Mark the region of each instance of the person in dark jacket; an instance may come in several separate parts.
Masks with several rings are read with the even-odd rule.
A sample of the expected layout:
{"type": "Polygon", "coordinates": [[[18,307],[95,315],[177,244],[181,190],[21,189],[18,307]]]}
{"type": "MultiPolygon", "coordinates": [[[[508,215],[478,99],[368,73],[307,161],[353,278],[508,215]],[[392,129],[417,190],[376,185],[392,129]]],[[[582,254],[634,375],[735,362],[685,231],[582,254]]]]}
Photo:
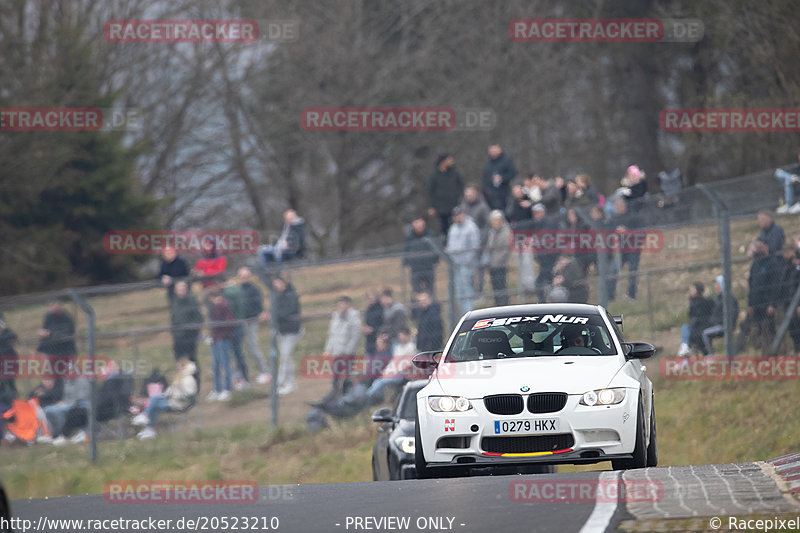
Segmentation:
{"type": "Polygon", "coordinates": [[[390,346],[393,346],[396,342],[397,334],[401,329],[406,328],[408,319],[406,307],[402,303],[398,302],[393,298],[393,294],[391,288],[385,288],[380,297],[380,301],[384,311],[383,318],[384,316],[383,325],[379,333],[383,333],[387,335],[390,346]]]}
{"type": "Polygon", "coordinates": [[[577,303],[587,303],[589,295],[589,286],[584,272],[582,267],[574,256],[566,254],[562,254],[557,260],[553,268],[553,288],[560,287],[566,290],[567,297],[566,302],[577,303]]]}
{"type": "Polygon", "coordinates": [[[305,220],[293,209],[289,209],[284,212],[284,224],[280,235],[275,243],[271,245],[265,245],[259,246],[257,251],[262,264],[265,269],[269,269],[271,263],[281,264],[284,261],[301,258],[305,256],[306,246],[306,237],[305,220]]]}
{"type": "Polygon", "coordinates": [[[74,339],[75,333],[75,324],[73,319],[69,313],[64,309],[58,300],[52,300],[48,306],[48,311],[45,315],[42,328],[38,329],[38,334],[41,340],[37,348],[37,352],[47,355],[54,356],[71,356],[77,354],[77,347],[74,339]]]}
{"type": "Polygon", "coordinates": [[[365,353],[368,357],[374,355],[376,351],[376,342],[377,336],[383,324],[383,307],[380,302],[377,291],[370,289],[365,292],[366,308],[364,312],[364,318],[362,328],[362,333],[365,339],[365,353]]]}
{"type": "MultiPolygon", "coordinates": [[[[636,296],[638,280],[638,270],[641,253],[641,249],[622,249],[617,260],[611,259],[609,266],[609,279],[607,283],[608,301],[614,301],[618,275],[627,262],[628,265],[628,287],[626,296],[630,300],[635,300],[636,296]]],[[[641,227],[641,221],[634,211],[630,210],[626,201],[618,197],[614,202],[616,214],[610,219],[609,223],[619,233],[624,233],[641,227]]]]}
{"type": "MultiPolygon", "coordinates": [[[[558,257],[557,251],[552,249],[532,249],[535,259],[539,266],[539,272],[535,282],[536,292],[540,302],[545,302],[549,293],[553,279],[553,270],[558,257]]],[[[533,218],[529,220],[524,220],[517,223],[515,229],[531,233],[537,236],[538,242],[544,242],[543,236],[547,233],[554,233],[559,226],[558,218],[547,215],[543,205],[537,202],[532,209],[533,218]]]]}
{"type": "Polygon", "coordinates": [[[724,300],[727,300],[729,308],[729,320],[732,332],[737,322],[739,308],[737,300],[733,294],[724,294],[724,279],[722,275],[715,277],[714,290],[717,296],[714,302],[714,306],[709,317],[708,322],[709,326],[704,329],[702,333],[704,351],[704,355],[714,355],[713,343],[713,339],[724,336],[724,300]]]}
{"type": "MultiPolygon", "coordinates": [[[[225,401],[231,398],[232,377],[230,357],[232,350],[232,344],[235,337],[235,329],[233,325],[227,324],[217,324],[211,326],[211,336],[212,366],[214,378],[214,388],[208,397],[208,401],[225,401]]],[[[210,300],[211,304],[209,318],[212,323],[228,322],[234,320],[234,315],[230,306],[217,286],[210,291],[210,300]]]]}
{"type": "Polygon", "coordinates": [[[681,326],[681,345],[678,356],[683,357],[689,356],[692,348],[700,349],[705,355],[706,350],[704,345],[702,336],[703,332],[710,324],[709,320],[714,304],[713,300],[707,299],[704,295],[705,288],[702,282],[696,281],[690,285],[688,292],[689,303],[688,316],[688,323],[681,326]]]}
{"type": "Polygon", "coordinates": [[[751,329],[755,326],[759,340],[759,347],[766,353],[775,334],[775,310],[780,298],[779,293],[781,270],[780,259],[776,256],[769,254],[769,244],[760,237],[749,248],[748,255],[752,260],[748,281],[748,299],[747,316],[740,326],[740,332],[737,341],[737,352],[743,350],[751,329]]]}
{"type": "Polygon", "coordinates": [[[498,209],[505,212],[507,206],[510,190],[510,185],[517,172],[511,157],[506,154],[498,144],[493,144],[488,149],[488,158],[483,170],[483,174],[482,191],[491,210],[498,209]]]}
{"type": "Polygon", "coordinates": [[[795,353],[800,353],[800,306],[793,308],[789,307],[800,282],[800,250],[795,242],[792,244],[788,244],[782,249],[781,258],[782,272],[779,293],[780,300],[778,304],[787,313],[791,315],[788,331],[792,339],[795,353]]]}
{"type": "Polygon", "coordinates": [[[248,267],[241,267],[238,271],[237,276],[241,285],[243,305],[243,315],[247,322],[244,327],[244,343],[249,351],[255,357],[260,373],[256,380],[260,384],[267,384],[272,378],[264,356],[258,342],[258,336],[259,322],[266,320],[266,313],[263,307],[263,296],[260,289],[252,282],[252,273],[248,267]]]}
{"type": "Polygon", "coordinates": [[[428,351],[437,351],[443,349],[443,324],[440,304],[433,300],[431,293],[427,291],[421,291],[416,296],[416,305],[412,310],[412,318],[417,324],[417,335],[416,342],[417,350],[421,352],[428,351]]]}
{"type": "Polygon", "coordinates": [[[451,211],[459,202],[462,196],[464,188],[463,180],[454,166],[454,159],[450,154],[444,153],[438,156],[436,163],[436,168],[429,178],[428,185],[429,216],[439,216],[441,234],[446,236],[451,222],[451,211]]]}
{"type": "Polygon", "coordinates": [[[411,222],[411,227],[406,236],[404,247],[404,253],[402,261],[403,266],[409,267],[412,291],[417,292],[423,290],[434,290],[435,282],[435,267],[439,260],[438,256],[431,246],[429,241],[433,238],[433,234],[426,226],[426,219],[420,215],[411,222]]]}
{"type": "Polygon", "coordinates": [[[772,212],[768,210],[760,210],[757,216],[758,223],[761,230],[757,238],[767,243],[769,255],[779,255],[785,244],[785,234],[783,228],[775,223],[773,217],[772,212]]]}
{"type": "Polygon", "coordinates": [[[194,296],[188,289],[188,282],[179,280],[175,285],[175,295],[171,307],[171,325],[176,329],[172,329],[174,358],[177,360],[183,357],[197,363],[197,343],[199,334],[202,327],[203,317],[198,303],[194,296]],[[189,328],[183,328],[183,326],[197,325],[189,328]]]}
{"type": "Polygon", "coordinates": [[[168,304],[172,302],[174,295],[174,286],[177,281],[189,276],[190,270],[188,265],[184,259],[178,255],[173,247],[165,247],[162,254],[162,259],[159,271],[158,278],[163,286],[167,289],[168,304]]]}
{"type": "Polygon", "coordinates": [[[512,225],[519,221],[532,219],[532,214],[531,209],[533,204],[530,199],[526,194],[522,184],[517,183],[512,186],[511,191],[511,200],[505,212],[506,218],[512,225]]]}
{"type": "Polygon", "coordinates": [[[298,295],[292,285],[278,275],[272,280],[272,285],[275,292],[275,307],[277,314],[273,317],[276,321],[278,334],[277,342],[280,355],[280,363],[278,375],[278,393],[285,396],[296,390],[294,370],[293,352],[301,337],[301,309],[298,295]]]}

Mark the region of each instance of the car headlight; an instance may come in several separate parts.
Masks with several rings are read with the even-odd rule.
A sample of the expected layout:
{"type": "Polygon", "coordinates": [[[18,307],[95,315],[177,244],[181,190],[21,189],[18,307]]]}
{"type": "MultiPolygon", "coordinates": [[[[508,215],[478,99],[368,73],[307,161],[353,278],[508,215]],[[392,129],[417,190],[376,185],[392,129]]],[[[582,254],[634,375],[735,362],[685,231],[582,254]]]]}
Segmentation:
{"type": "Polygon", "coordinates": [[[584,393],[579,403],[582,405],[592,406],[597,405],[612,405],[621,403],[625,398],[625,388],[611,388],[607,389],[601,389],[590,391],[584,393]]]}
{"type": "Polygon", "coordinates": [[[395,445],[402,451],[407,454],[414,455],[415,453],[415,437],[399,437],[395,439],[395,445]]]}
{"type": "Polygon", "coordinates": [[[440,412],[451,412],[455,411],[462,412],[466,411],[472,408],[470,401],[464,397],[442,396],[430,396],[428,400],[429,405],[433,411],[440,412]]]}

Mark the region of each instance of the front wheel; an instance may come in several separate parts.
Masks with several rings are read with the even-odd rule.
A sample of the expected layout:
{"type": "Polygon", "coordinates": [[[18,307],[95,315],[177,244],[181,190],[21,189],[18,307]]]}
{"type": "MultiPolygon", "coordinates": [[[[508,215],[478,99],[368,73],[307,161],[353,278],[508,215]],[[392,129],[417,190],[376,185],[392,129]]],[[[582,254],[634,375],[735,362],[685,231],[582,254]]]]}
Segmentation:
{"type": "Polygon", "coordinates": [[[645,445],[644,421],[642,401],[640,396],[637,411],[636,436],[635,445],[631,459],[612,459],[612,466],[613,470],[625,470],[630,469],[643,468],[647,466],[647,449],[645,445]]]}
{"type": "Polygon", "coordinates": [[[656,423],[654,407],[654,398],[651,398],[650,432],[650,440],[647,449],[647,455],[646,466],[651,467],[657,466],[658,462],[657,444],[656,423]]]}
{"type": "Polygon", "coordinates": [[[424,479],[432,477],[430,471],[431,469],[427,467],[427,463],[424,457],[420,432],[420,425],[418,420],[415,426],[415,465],[416,477],[419,479],[424,479]]]}

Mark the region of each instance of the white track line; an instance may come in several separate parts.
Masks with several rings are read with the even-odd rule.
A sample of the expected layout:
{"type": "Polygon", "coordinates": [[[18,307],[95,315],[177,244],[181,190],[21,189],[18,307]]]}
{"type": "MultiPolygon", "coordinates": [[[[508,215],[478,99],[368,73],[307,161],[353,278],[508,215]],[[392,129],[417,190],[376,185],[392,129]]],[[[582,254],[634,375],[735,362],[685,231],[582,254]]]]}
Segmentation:
{"type": "MultiPolygon", "coordinates": [[[[581,529],[579,533],[602,533],[606,531],[617,508],[619,496],[619,491],[617,491],[617,501],[605,501],[609,499],[608,490],[597,490],[596,502],[593,510],[586,522],[581,529]],[[603,501],[599,501],[602,495],[603,501]]],[[[598,485],[604,488],[609,487],[615,482],[619,487],[621,479],[621,471],[604,471],[599,474],[598,485]]]]}

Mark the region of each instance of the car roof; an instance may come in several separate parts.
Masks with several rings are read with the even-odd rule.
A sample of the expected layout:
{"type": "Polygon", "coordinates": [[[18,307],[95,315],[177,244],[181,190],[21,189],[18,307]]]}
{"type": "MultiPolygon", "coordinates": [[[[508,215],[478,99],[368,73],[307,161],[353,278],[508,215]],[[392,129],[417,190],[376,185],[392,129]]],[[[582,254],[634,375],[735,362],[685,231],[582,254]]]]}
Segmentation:
{"type": "Polygon", "coordinates": [[[603,312],[603,308],[597,305],[570,303],[550,303],[546,304],[527,304],[493,307],[470,311],[466,317],[467,320],[507,316],[511,316],[535,314],[569,314],[592,315],[598,315],[603,312]]]}

